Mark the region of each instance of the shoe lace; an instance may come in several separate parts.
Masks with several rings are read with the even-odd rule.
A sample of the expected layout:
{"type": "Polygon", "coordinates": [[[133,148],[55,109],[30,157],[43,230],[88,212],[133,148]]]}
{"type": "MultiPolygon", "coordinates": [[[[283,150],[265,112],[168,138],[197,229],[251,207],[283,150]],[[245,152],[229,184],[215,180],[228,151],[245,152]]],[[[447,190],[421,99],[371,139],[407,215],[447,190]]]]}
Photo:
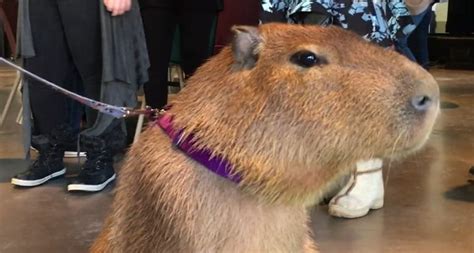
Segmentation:
{"type": "Polygon", "coordinates": [[[96,165],[95,167],[96,160],[94,156],[92,155],[87,154],[87,158],[83,166],[83,170],[86,171],[92,172],[92,171],[96,170],[96,165]]]}
{"type": "Polygon", "coordinates": [[[84,164],[83,166],[83,170],[89,173],[93,173],[103,168],[110,162],[111,162],[111,155],[109,150],[105,149],[97,153],[87,153],[87,159],[84,164]]]}
{"type": "Polygon", "coordinates": [[[60,145],[55,144],[50,146],[49,150],[44,150],[39,152],[39,156],[38,157],[33,163],[31,167],[31,169],[37,170],[46,167],[47,165],[55,162],[62,158],[61,152],[63,152],[60,146],[60,145]]]}
{"type": "Polygon", "coordinates": [[[43,168],[44,166],[47,162],[48,158],[48,154],[45,152],[40,152],[38,158],[33,162],[31,166],[31,170],[37,170],[43,168]]]}

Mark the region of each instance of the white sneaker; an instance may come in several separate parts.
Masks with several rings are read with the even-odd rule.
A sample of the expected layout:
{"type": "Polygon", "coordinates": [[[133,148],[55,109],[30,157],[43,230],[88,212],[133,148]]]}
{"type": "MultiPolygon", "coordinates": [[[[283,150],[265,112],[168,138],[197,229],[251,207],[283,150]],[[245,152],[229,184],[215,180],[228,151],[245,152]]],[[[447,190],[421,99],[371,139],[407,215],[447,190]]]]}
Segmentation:
{"type": "MultiPolygon", "coordinates": [[[[78,152],[76,151],[65,151],[64,156],[64,158],[76,158],[78,156],[78,152]]],[[[86,157],[86,152],[81,151],[80,153],[79,151],[79,157],[86,157]]]]}
{"type": "Polygon", "coordinates": [[[378,209],[383,207],[384,201],[384,189],[382,173],[382,159],[372,159],[370,160],[357,162],[356,169],[351,175],[348,184],[329,202],[329,214],[333,216],[347,218],[356,218],[364,216],[372,209],[378,209]]]}
{"type": "MultiPolygon", "coordinates": [[[[64,158],[74,158],[78,156],[78,152],[76,151],[65,151],[64,154],[64,158]]],[[[79,153],[79,157],[86,157],[86,152],[82,151],[80,152],[79,153]]],[[[38,151],[35,147],[31,146],[30,145],[30,149],[35,152],[39,152],[38,151]]]]}

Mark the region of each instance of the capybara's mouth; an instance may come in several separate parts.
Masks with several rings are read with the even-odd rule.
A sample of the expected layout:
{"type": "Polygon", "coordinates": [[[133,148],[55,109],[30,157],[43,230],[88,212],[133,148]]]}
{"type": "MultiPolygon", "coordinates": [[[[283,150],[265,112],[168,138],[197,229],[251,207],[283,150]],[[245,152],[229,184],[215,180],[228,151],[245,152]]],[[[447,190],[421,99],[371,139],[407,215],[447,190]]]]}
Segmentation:
{"type": "Polygon", "coordinates": [[[417,125],[413,126],[411,132],[404,132],[400,134],[398,138],[394,141],[392,146],[384,151],[382,157],[390,159],[399,159],[405,157],[414,153],[422,149],[429,139],[431,135],[434,124],[439,113],[439,104],[425,119],[425,120],[421,126],[417,125]]]}
{"type": "Polygon", "coordinates": [[[394,150],[387,150],[384,155],[380,156],[388,159],[396,159],[396,160],[404,158],[415,153],[423,148],[423,147],[426,143],[426,141],[423,141],[424,142],[419,142],[416,144],[412,146],[405,147],[394,150]]]}

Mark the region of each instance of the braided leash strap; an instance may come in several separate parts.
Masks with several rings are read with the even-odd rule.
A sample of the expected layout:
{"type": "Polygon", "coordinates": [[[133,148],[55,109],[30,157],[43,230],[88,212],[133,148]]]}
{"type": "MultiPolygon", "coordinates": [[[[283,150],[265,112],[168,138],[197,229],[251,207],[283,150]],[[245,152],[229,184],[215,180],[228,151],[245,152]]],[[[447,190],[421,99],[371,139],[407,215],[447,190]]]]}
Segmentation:
{"type": "Polygon", "coordinates": [[[23,68],[1,57],[0,56],[0,61],[12,67],[20,72],[25,75],[42,83],[46,85],[52,89],[63,94],[68,97],[84,105],[94,109],[100,112],[111,116],[117,118],[122,118],[135,116],[140,115],[145,115],[150,118],[155,118],[158,114],[160,110],[147,107],[144,109],[137,109],[126,107],[121,107],[108,104],[85,97],[70,91],[59,86],[35,74],[30,72],[23,68]]]}

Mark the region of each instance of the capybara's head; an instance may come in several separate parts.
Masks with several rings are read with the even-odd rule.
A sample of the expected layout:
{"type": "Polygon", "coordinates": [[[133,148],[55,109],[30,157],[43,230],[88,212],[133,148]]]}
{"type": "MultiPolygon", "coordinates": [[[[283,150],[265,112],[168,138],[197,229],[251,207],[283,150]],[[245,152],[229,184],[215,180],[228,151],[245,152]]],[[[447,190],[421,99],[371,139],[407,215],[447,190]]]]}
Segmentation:
{"type": "Polygon", "coordinates": [[[234,27],[235,37],[232,44],[200,68],[188,82],[188,86],[175,98],[171,112],[175,117],[175,123],[188,134],[193,133],[199,147],[209,149],[231,162],[235,171],[243,176],[241,187],[251,193],[271,201],[290,201],[307,204],[314,201],[340,175],[347,172],[360,159],[399,157],[419,149],[428,138],[439,110],[439,88],[433,77],[425,70],[393,50],[382,48],[365,41],[355,34],[336,27],[325,27],[278,24],[268,24],[257,27],[234,27]]]}

